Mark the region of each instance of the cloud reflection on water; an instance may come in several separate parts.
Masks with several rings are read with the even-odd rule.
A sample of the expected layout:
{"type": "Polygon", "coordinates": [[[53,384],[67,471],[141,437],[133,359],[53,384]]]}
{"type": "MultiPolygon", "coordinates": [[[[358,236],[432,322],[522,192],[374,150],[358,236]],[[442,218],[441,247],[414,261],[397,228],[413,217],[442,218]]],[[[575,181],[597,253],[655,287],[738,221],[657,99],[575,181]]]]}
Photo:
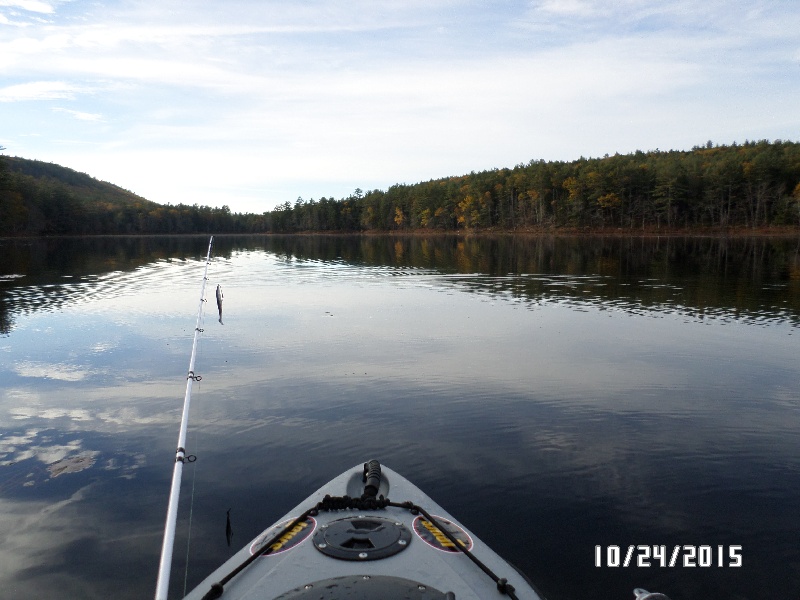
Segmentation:
{"type": "MultiPolygon", "coordinates": [[[[752,307],[770,297],[742,301],[751,308],[742,318],[722,294],[719,310],[668,298],[692,287],[689,280],[659,282],[643,276],[628,283],[607,273],[497,273],[466,261],[473,273],[448,273],[449,264],[422,265],[347,259],[347,244],[330,259],[308,256],[302,244],[296,255],[255,249],[224,254],[212,264],[211,278],[226,287],[226,326],[206,318],[198,359],[203,380],[194,387],[189,451],[200,457],[190,472],[198,477],[191,582],[225,555],[224,510],[235,503],[240,544],[333,475],[373,455],[407,474],[490,543],[565,598],[597,581],[597,571],[576,566],[591,560],[593,545],[649,536],[661,543],[692,535],[702,543],[749,542],[748,564],[778,562],[762,541],[768,536],[783,550],[784,538],[799,533],[788,517],[797,508],[800,470],[796,454],[798,415],[795,313],[771,312],[761,326],[752,307]],[[761,514],[757,503],[778,500],[784,510],[761,514]],[[619,287],[637,289],[617,296],[619,287]]],[[[20,556],[0,577],[16,585],[19,598],[53,595],[53,590],[69,590],[71,597],[139,597],[151,595],[197,302],[201,262],[187,261],[71,278],[67,301],[16,313],[0,366],[0,474],[0,526],[13,528],[0,542],[20,556]],[[83,470],[52,477],[46,466],[84,455],[96,461],[83,470]]],[[[753,582],[740,587],[735,575],[670,573],[668,583],[689,597],[713,589],[725,592],[777,585],[749,570],[753,582]]],[[[616,573],[604,589],[629,592],[637,573],[616,573]]],[[[482,253],[465,248],[462,258],[478,260],[482,253]]],[[[797,560],[796,551],[776,557],[797,560]]]]}

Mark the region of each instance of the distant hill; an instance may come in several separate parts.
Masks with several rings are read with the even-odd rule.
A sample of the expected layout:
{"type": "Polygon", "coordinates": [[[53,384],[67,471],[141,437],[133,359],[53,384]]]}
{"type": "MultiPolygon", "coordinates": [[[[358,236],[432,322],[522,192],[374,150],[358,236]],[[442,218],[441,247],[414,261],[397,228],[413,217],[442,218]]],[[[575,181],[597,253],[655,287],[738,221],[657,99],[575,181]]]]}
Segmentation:
{"type": "Polygon", "coordinates": [[[0,154],[0,236],[174,234],[220,232],[257,232],[266,230],[264,215],[232,215],[228,206],[219,207],[176,205],[162,205],[148,200],[118,186],[59,165],[0,154]]]}
{"type": "Polygon", "coordinates": [[[72,193],[77,200],[84,202],[100,202],[120,206],[131,206],[137,204],[155,208],[157,204],[111,183],[99,180],[84,173],[52,163],[16,157],[4,157],[10,172],[30,177],[44,184],[59,184],[72,193]]]}

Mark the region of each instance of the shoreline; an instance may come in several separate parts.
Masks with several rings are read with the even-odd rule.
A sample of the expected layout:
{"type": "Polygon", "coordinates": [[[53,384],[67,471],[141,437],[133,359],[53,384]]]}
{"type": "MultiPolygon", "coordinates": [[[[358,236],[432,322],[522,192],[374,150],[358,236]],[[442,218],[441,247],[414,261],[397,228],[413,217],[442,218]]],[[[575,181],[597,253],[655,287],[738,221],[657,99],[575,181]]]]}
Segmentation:
{"type": "Polygon", "coordinates": [[[170,233],[98,234],[91,235],[79,234],[0,236],[0,241],[17,240],[76,239],[190,237],[276,236],[312,236],[335,237],[367,236],[414,237],[492,237],[496,236],[593,238],[598,237],[642,238],[678,238],[703,237],[726,238],[763,237],[800,237],[800,225],[796,226],[778,226],[753,228],[745,227],[731,227],[727,228],[707,227],[673,229],[661,228],[626,229],[621,228],[563,227],[532,227],[512,229],[494,228],[448,230],[432,229],[339,231],[323,231],[311,230],[291,232],[222,232],[170,233]]]}

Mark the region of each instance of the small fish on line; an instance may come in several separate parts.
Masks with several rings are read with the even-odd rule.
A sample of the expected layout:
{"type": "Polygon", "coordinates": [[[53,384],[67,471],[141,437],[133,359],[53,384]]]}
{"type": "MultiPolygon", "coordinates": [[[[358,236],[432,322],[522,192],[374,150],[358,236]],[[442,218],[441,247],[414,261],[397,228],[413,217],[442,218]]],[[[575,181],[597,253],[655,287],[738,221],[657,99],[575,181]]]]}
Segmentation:
{"type": "Polygon", "coordinates": [[[223,295],[222,290],[220,285],[218,283],[216,290],[216,299],[219,315],[219,323],[225,325],[222,321],[222,311],[223,295]]]}
{"type": "Polygon", "coordinates": [[[228,546],[230,547],[232,542],[233,536],[233,532],[231,523],[230,514],[231,509],[230,508],[227,510],[226,523],[226,537],[228,546]]]}

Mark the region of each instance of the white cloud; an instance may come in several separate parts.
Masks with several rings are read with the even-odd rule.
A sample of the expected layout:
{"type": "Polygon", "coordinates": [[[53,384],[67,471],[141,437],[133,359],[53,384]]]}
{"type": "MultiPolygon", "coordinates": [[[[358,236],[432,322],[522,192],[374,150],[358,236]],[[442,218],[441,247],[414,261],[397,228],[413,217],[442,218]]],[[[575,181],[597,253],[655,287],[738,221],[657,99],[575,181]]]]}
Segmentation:
{"type": "Polygon", "coordinates": [[[78,111],[62,108],[56,107],[53,111],[62,113],[67,114],[73,117],[78,120],[82,121],[97,122],[104,120],[102,115],[98,114],[84,112],[78,111]]]}
{"type": "Polygon", "coordinates": [[[597,8],[591,0],[542,0],[533,4],[535,8],[548,13],[554,13],[559,15],[582,16],[588,16],[596,13],[597,8]]]}
{"type": "Polygon", "coordinates": [[[92,353],[102,353],[117,348],[117,344],[110,342],[96,342],[91,348],[92,353]]]}
{"type": "Polygon", "coordinates": [[[82,440],[73,440],[66,444],[45,446],[41,445],[32,445],[22,450],[18,450],[14,457],[17,463],[30,458],[35,458],[47,465],[61,460],[82,450],[82,440]]]}
{"type": "Polygon", "coordinates": [[[0,0],[0,7],[5,7],[18,8],[26,11],[46,14],[50,14],[54,12],[53,4],[36,0],[0,0]]]}
{"type": "Polygon", "coordinates": [[[27,446],[31,444],[40,431],[36,429],[29,429],[22,435],[15,435],[11,436],[7,434],[0,436],[0,458],[4,458],[9,454],[16,452],[17,448],[21,446],[27,446]]]}
{"type": "MultiPolygon", "coordinates": [[[[66,543],[62,538],[66,535],[76,539],[94,526],[91,516],[70,509],[73,505],[81,502],[88,491],[97,484],[93,483],[80,489],[68,498],[54,502],[51,497],[45,500],[33,501],[29,499],[15,501],[4,498],[0,501],[0,543],[9,556],[0,563],[0,578],[6,581],[12,581],[18,578],[20,571],[35,563],[43,548],[52,546],[54,542],[54,532],[70,532],[66,534],[60,534],[59,543],[66,543]],[[72,533],[78,530],[75,524],[76,520],[83,520],[83,531],[79,534],[72,533]]],[[[32,582],[33,587],[39,586],[38,582],[32,582]]]]}
{"type": "Polygon", "coordinates": [[[43,409],[32,407],[19,407],[8,410],[13,419],[22,419],[26,420],[35,419],[52,419],[67,418],[74,421],[91,421],[93,418],[87,410],[83,409],[67,409],[55,408],[43,409]]]}
{"type": "Polygon", "coordinates": [[[60,363],[47,363],[31,361],[23,361],[14,364],[14,370],[20,377],[42,378],[73,382],[83,380],[93,372],[80,366],[60,363]]]}
{"type": "Polygon", "coordinates": [[[53,99],[74,99],[80,87],[61,81],[37,81],[33,82],[13,85],[0,88],[0,102],[18,102],[53,99]]]}

